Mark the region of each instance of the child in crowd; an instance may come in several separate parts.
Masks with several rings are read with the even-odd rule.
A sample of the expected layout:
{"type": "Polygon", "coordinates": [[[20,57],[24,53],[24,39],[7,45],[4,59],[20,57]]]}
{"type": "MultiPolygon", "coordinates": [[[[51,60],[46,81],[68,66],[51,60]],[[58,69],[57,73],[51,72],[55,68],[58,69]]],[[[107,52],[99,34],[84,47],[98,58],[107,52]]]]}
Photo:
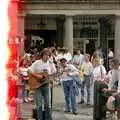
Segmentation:
{"type": "Polygon", "coordinates": [[[29,102],[28,95],[29,92],[28,87],[28,78],[29,80],[28,73],[28,66],[29,68],[28,63],[29,63],[27,59],[23,58],[20,63],[19,66],[19,73],[22,80],[23,86],[23,94],[22,92],[23,96],[24,102],[29,102]]]}

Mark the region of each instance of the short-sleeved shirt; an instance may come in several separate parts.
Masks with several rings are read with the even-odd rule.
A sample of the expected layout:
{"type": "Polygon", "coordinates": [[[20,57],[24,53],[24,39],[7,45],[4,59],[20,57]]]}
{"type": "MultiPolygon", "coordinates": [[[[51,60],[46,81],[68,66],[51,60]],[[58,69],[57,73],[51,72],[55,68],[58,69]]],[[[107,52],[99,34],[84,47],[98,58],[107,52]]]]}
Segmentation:
{"type": "Polygon", "coordinates": [[[99,66],[94,67],[92,73],[93,77],[93,81],[97,81],[95,80],[99,81],[100,79],[100,82],[103,78],[102,79],[102,74],[106,74],[106,70],[104,66],[103,65],[99,65],[99,66]]]}
{"type": "Polygon", "coordinates": [[[81,55],[74,55],[71,61],[71,63],[77,67],[83,63],[83,56],[81,55]]]}
{"type": "Polygon", "coordinates": [[[112,76],[111,85],[111,89],[117,88],[118,86],[117,84],[117,87],[115,83],[119,83],[118,82],[120,79],[120,70],[119,69],[117,70],[113,69],[112,72],[112,76]]]}
{"type": "Polygon", "coordinates": [[[117,92],[120,93],[120,79],[118,82],[118,88],[117,92]]]}
{"type": "Polygon", "coordinates": [[[111,70],[109,71],[108,72],[108,73],[106,77],[107,78],[109,82],[108,85],[108,89],[111,89],[112,75],[112,70],[111,70]]]}
{"type": "Polygon", "coordinates": [[[23,76],[28,76],[28,68],[22,67],[19,68],[19,73],[23,76]]]}
{"type": "Polygon", "coordinates": [[[43,72],[41,71],[47,70],[48,74],[52,74],[56,72],[56,69],[54,63],[53,63],[49,61],[45,62],[41,60],[38,60],[34,62],[29,68],[30,71],[36,73],[43,72]]]}
{"type": "Polygon", "coordinates": [[[73,80],[72,76],[77,76],[79,74],[78,70],[75,66],[71,64],[67,64],[66,68],[62,69],[64,68],[61,68],[61,71],[63,71],[61,76],[60,74],[60,81],[64,81],[73,80]],[[68,74],[67,70],[68,72],[69,70],[69,76],[68,74]]]}
{"type": "Polygon", "coordinates": [[[90,75],[91,74],[92,66],[91,62],[83,62],[82,66],[81,64],[81,69],[85,76],[86,75],[90,75]]]}

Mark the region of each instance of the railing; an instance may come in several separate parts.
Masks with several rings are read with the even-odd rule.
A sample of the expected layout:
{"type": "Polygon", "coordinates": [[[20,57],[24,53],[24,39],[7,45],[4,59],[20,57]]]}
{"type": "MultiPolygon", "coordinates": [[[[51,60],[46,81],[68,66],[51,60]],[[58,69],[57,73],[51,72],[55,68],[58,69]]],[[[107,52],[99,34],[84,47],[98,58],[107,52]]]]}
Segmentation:
{"type": "Polygon", "coordinates": [[[83,4],[81,3],[86,4],[110,4],[108,3],[113,4],[117,4],[118,3],[119,5],[120,1],[120,0],[20,0],[27,3],[79,3],[83,4]]]}

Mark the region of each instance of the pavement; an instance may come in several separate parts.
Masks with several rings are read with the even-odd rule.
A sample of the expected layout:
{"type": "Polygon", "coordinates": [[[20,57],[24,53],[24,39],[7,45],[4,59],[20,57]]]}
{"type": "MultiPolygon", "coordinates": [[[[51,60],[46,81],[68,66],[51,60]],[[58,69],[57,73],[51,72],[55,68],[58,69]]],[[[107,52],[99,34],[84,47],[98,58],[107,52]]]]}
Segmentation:
{"type": "MultiPolygon", "coordinates": [[[[58,86],[59,85],[54,85],[53,92],[53,103],[52,108],[53,106],[53,120],[93,120],[93,109],[92,105],[88,105],[90,106],[84,104],[76,106],[78,107],[78,114],[76,115],[71,114],[73,113],[69,113],[69,114],[64,112],[65,108],[65,103],[63,90],[61,86],[60,85],[58,86]]],[[[20,120],[36,120],[32,118],[33,112],[33,108],[36,106],[32,103],[21,103],[19,107],[20,107],[20,113],[17,113],[23,118],[20,120]]],[[[116,115],[114,114],[112,114],[108,112],[107,117],[107,119],[105,120],[117,120],[116,117],[116,115]]],[[[77,103],[81,100],[79,99],[81,98],[77,97],[77,103]]]]}
{"type": "MultiPolygon", "coordinates": [[[[73,113],[69,113],[69,114],[64,112],[65,108],[65,103],[63,90],[61,86],[55,85],[53,89],[53,120],[93,120],[92,117],[93,119],[92,115],[93,117],[93,108],[92,106],[82,105],[78,105],[78,114],[76,115],[71,114],[73,113]]],[[[32,118],[32,110],[34,107],[34,105],[29,103],[22,103],[21,106],[21,117],[24,118],[28,118],[24,120],[33,120],[29,118],[32,118]]],[[[77,102],[78,102],[80,98],[77,98],[77,102]]]]}
{"type": "MultiPolygon", "coordinates": [[[[53,120],[93,120],[93,108],[92,106],[82,105],[78,105],[78,113],[77,115],[69,114],[71,113],[67,114],[64,112],[65,108],[65,103],[63,90],[61,86],[56,86],[58,85],[54,86],[53,93],[53,120]]],[[[81,99],[78,97],[77,100],[77,102],[81,99]]]]}

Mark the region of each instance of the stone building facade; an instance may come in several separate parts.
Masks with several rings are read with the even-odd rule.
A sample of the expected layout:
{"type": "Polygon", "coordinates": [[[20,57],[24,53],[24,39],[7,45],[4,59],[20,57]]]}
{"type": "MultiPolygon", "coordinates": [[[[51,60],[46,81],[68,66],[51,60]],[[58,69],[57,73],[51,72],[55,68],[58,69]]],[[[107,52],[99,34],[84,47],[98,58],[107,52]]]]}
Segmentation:
{"type": "MultiPolygon", "coordinates": [[[[107,52],[108,48],[112,48],[115,52],[116,56],[119,57],[120,55],[120,46],[119,48],[120,42],[120,1],[118,0],[25,0],[21,0],[20,5],[21,12],[19,14],[19,18],[21,22],[20,27],[20,35],[25,36],[29,36],[33,35],[42,37],[43,38],[46,45],[47,46],[55,45],[61,47],[65,46],[66,47],[73,53],[73,49],[80,49],[83,53],[86,52],[92,53],[98,46],[102,46],[107,52]]],[[[28,42],[29,40],[25,41],[28,42]]]]}

